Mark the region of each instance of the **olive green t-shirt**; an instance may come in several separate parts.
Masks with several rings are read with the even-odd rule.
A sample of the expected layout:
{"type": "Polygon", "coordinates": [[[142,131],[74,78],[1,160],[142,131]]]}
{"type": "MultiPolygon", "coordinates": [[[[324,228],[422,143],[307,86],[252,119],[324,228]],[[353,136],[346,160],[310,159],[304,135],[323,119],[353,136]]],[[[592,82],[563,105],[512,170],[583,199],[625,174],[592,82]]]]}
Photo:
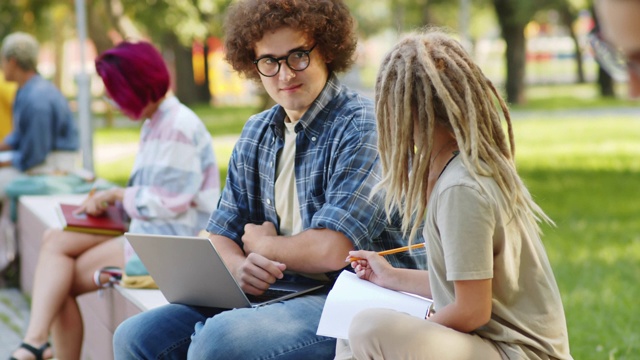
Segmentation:
{"type": "Polygon", "coordinates": [[[490,322],[474,332],[482,337],[493,340],[509,359],[570,359],[566,321],[560,295],[545,249],[535,228],[529,225],[518,226],[518,222],[506,209],[504,196],[494,179],[489,177],[481,177],[477,182],[464,167],[461,156],[456,156],[447,167],[436,184],[430,196],[424,231],[427,248],[431,289],[436,310],[455,302],[454,281],[492,279],[492,313],[490,322]]]}

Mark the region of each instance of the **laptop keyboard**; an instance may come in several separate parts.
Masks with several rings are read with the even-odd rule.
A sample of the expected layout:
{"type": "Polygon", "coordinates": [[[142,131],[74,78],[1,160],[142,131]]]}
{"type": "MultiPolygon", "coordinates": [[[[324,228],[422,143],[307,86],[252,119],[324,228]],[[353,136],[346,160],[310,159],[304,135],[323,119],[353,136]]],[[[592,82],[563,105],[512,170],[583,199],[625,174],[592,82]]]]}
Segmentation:
{"type": "Polygon", "coordinates": [[[260,303],[284,296],[295,292],[291,290],[271,289],[267,289],[263,294],[259,295],[255,295],[245,294],[251,303],[260,303]]]}

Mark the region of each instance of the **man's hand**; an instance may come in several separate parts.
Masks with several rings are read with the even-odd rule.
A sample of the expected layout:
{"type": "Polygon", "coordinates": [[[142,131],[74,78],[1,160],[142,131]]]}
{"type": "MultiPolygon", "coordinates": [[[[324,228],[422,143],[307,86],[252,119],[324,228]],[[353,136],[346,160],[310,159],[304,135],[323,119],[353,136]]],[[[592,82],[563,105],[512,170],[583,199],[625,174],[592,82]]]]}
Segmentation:
{"type": "Polygon", "coordinates": [[[269,237],[277,237],[277,232],[274,224],[270,222],[265,222],[261,225],[253,224],[246,224],[244,228],[244,235],[242,236],[243,248],[246,255],[254,253],[262,255],[266,255],[266,248],[271,246],[271,242],[267,241],[269,237]]]}
{"type": "Polygon", "coordinates": [[[248,294],[255,295],[260,295],[265,291],[278,279],[283,278],[283,272],[286,268],[286,265],[275,261],[272,261],[256,253],[250,253],[246,258],[244,262],[236,270],[235,277],[243,291],[248,294]]]}

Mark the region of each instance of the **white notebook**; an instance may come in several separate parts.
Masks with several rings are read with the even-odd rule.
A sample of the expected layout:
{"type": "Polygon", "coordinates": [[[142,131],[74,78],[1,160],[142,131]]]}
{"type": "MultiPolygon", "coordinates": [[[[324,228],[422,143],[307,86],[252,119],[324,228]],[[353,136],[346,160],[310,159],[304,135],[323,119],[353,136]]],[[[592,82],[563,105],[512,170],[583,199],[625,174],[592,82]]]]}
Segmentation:
{"type": "Polygon", "coordinates": [[[384,288],[365,280],[359,279],[353,272],[343,271],[330,292],[325,303],[317,331],[317,335],[343,339],[347,339],[349,327],[356,314],[363,310],[373,308],[383,308],[395,310],[425,319],[433,300],[415,295],[384,288]]]}

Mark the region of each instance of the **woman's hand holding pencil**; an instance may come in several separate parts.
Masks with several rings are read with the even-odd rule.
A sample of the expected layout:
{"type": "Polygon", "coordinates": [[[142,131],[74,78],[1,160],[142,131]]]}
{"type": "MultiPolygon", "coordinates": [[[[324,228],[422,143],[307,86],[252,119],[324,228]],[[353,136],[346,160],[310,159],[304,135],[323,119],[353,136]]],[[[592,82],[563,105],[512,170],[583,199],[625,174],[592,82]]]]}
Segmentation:
{"type": "Polygon", "coordinates": [[[122,200],[124,196],[124,188],[115,187],[102,191],[96,192],[97,187],[95,183],[91,189],[87,197],[80,206],[76,210],[76,212],[81,213],[83,212],[93,216],[99,216],[105,212],[109,205],[122,200]]]}
{"type": "Polygon", "coordinates": [[[88,202],[92,199],[95,194],[97,190],[97,181],[94,181],[94,182],[87,196],[80,206],[76,209],[74,210],[74,214],[77,214],[75,215],[86,213],[86,206],[88,202]]]}
{"type": "MultiPolygon", "coordinates": [[[[423,248],[425,245],[425,243],[417,243],[412,245],[381,251],[377,253],[377,254],[381,256],[403,252],[420,248],[423,248]]],[[[344,261],[349,262],[353,262],[361,259],[355,257],[349,257],[344,261]]]]}
{"type": "Polygon", "coordinates": [[[360,250],[354,251],[350,251],[346,261],[350,262],[357,276],[362,279],[367,280],[380,286],[388,288],[393,288],[394,274],[397,270],[382,257],[382,256],[424,247],[424,243],[419,243],[408,246],[377,252],[360,250]]]}

